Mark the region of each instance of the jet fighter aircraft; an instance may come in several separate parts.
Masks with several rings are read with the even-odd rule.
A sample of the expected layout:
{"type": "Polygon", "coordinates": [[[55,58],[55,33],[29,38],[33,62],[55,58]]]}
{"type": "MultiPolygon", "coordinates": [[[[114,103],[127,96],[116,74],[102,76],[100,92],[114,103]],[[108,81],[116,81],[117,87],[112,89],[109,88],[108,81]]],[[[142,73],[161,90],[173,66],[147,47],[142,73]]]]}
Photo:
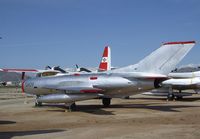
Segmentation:
{"type": "Polygon", "coordinates": [[[168,74],[169,79],[166,80],[161,83],[162,88],[152,90],[148,92],[143,93],[144,95],[157,96],[167,96],[167,100],[181,99],[185,96],[191,96],[200,92],[200,71],[195,71],[193,72],[172,72],[168,74]],[[184,90],[194,90],[194,92],[181,92],[184,90]]]}
{"type": "Polygon", "coordinates": [[[200,71],[195,71],[197,72],[181,73],[170,73],[169,76],[173,79],[169,79],[163,82],[162,81],[162,85],[163,87],[167,87],[169,88],[169,92],[168,96],[172,98],[169,99],[174,99],[173,89],[178,90],[180,95],[182,94],[182,90],[188,90],[190,89],[195,90],[196,93],[199,93],[200,87],[200,71]]]}
{"type": "Polygon", "coordinates": [[[111,98],[123,97],[140,93],[158,87],[162,81],[167,79],[167,76],[184,57],[191,49],[195,45],[195,41],[190,41],[186,42],[173,42],[165,43],[159,48],[139,62],[137,64],[124,67],[117,69],[99,73],[92,73],[78,74],[59,76],[45,77],[28,79],[22,83],[22,89],[25,93],[37,95],[35,106],[40,106],[44,103],[65,103],[69,105],[69,109],[70,111],[76,108],[75,102],[85,100],[97,98],[101,98],[104,106],[107,107],[111,104],[111,98]]]}

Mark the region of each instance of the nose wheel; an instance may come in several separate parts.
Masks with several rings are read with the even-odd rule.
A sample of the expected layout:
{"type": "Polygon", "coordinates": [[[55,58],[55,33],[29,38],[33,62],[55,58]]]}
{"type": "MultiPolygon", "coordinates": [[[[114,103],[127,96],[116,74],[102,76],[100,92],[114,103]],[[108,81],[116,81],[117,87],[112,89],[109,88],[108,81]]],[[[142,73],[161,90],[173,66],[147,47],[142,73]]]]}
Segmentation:
{"type": "Polygon", "coordinates": [[[105,107],[109,107],[111,103],[111,98],[104,98],[103,97],[102,102],[104,106],[105,107]]]}
{"type": "Polygon", "coordinates": [[[36,98],[35,103],[35,107],[41,107],[42,106],[42,102],[38,102],[37,100],[40,96],[41,95],[37,95],[36,98]]]}
{"type": "Polygon", "coordinates": [[[42,102],[37,102],[36,100],[35,105],[35,107],[41,107],[42,106],[42,102]]]}

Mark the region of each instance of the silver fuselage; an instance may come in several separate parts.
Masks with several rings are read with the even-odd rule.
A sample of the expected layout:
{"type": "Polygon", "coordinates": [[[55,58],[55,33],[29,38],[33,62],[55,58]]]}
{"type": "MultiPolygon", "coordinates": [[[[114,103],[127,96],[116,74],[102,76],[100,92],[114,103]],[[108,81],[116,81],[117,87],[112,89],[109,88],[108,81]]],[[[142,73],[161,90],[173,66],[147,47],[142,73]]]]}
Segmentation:
{"type": "Polygon", "coordinates": [[[150,79],[149,80],[145,79],[139,79],[134,77],[133,78],[134,74],[128,73],[122,73],[124,74],[118,73],[98,73],[94,74],[66,75],[55,77],[47,77],[35,78],[29,79],[24,82],[24,90],[26,93],[38,95],[44,95],[58,93],[63,93],[70,94],[79,93],[81,92],[71,91],[67,91],[63,89],[53,89],[54,87],[56,88],[61,87],[59,88],[70,87],[85,87],[83,86],[98,88],[104,90],[100,93],[105,97],[121,97],[136,94],[154,88],[154,80],[150,79]]]}

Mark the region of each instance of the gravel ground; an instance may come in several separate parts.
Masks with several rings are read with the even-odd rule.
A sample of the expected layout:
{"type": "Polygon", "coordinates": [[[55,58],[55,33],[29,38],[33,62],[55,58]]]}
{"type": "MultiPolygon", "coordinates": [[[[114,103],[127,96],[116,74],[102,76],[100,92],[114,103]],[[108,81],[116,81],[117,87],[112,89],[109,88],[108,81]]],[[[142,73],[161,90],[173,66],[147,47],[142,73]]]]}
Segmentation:
{"type": "Polygon", "coordinates": [[[139,139],[169,139],[167,138],[176,139],[199,139],[200,135],[200,95],[185,98],[181,101],[172,101],[168,102],[163,98],[156,98],[139,95],[133,96],[129,100],[121,99],[112,99],[112,105],[108,108],[103,108],[101,105],[101,100],[91,100],[79,102],[77,104],[77,111],[73,112],[67,112],[65,106],[60,104],[45,105],[39,108],[34,108],[34,97],[26,97],[21,93],[20,93],[14,89],[5,89],[0,91],[0,139],[11,139],[9,138],[18,139],[33,139],[37,138],[44,139],[68,139],[72,138],[90,139],[99,139],[104,138],[111,139],[115,138],[120,139],[130,139],[134,138],[139,139]]]}

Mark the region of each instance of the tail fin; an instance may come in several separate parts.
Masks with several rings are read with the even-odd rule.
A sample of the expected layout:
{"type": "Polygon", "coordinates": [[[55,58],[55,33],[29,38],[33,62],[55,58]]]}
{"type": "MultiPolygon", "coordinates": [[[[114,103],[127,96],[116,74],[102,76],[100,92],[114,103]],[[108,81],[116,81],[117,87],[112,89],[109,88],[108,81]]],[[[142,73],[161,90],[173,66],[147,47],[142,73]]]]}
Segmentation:
{"type": "Polygon", "coordinates": [[[97,71],[104,71],[111,70],[111,51],[109,46],[106,46],[104,50],[102,58],[99,66],[99,70],[97,71]]]}
{"type": "Polygon", "coordinates": [[[159,48],[146,57],[138,63],[137,64],[128,66],[123,68],[118,69],[117,71],[126,72],[144,72],[151,73],[164,74],[166,75],[174,69],[175,67],[184,57],[191,49],[195,44],[195,41],[190,41],[186,42],[171,42],[165,43],[159,48]]]}

